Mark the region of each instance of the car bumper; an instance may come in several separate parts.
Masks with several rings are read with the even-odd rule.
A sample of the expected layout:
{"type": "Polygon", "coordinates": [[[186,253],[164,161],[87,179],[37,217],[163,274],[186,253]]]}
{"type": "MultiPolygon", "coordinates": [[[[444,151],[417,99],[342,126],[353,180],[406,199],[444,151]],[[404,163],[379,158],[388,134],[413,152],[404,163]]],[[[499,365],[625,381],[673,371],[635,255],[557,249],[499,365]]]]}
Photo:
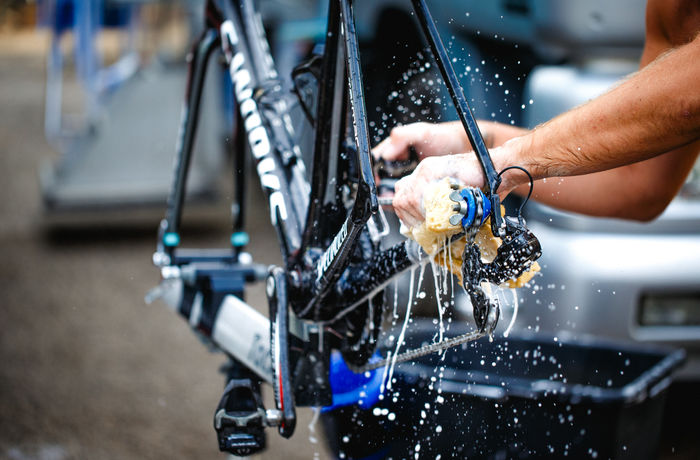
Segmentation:
{"type": "Polygon", "coordinates": [[[673,321],[659,321],[657,325],[641,319],[643,300],[648,295],[670,300],[665,305],[672,305],[674,298],[684,297],[691,309],[700,309],[700,221],[689,218],[700,206],[693,203],[676,203],[656,221],[648,225],[567,215],[539,206],[528,220],[528,226],[541,241],[543,254],[539,262],[542,267],[541,275],[519,291],[521,302],[514,329],[579,336],[594,336],[684,347],[688,353],[688,362],[678,377],[700,379],[700,325],[692,317],[687,322],[677,315],[673,321]],[[685,215],[684,223],[673,222],[685,215]]]}

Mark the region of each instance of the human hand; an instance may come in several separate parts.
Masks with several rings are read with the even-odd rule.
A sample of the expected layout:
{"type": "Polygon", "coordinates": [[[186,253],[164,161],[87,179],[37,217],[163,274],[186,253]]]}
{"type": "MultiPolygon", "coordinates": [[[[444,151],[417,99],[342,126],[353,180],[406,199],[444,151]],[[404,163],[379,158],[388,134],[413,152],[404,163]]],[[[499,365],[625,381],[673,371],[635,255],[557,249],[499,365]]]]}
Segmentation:
{"type": "Polygon", "coordinates": [[[406,227],[411,228],[418,226],[425,218],[425,210],[423,204],[423,194],[429,183],[449,177],[464,185],[469,185],[481,188],[484,184],[484,177],[480,166],[474,154],[468,153],[429,157],[420,162],[414,172],[396,182],[393,203],[394,210],[401,221],[406,227]]]}
{"type": "MultiPolygon", "coordinates": [[[[392,129],[389,136],[382,141],[373,149],[372,153],[376,160],[380,160],[388,162],[415,161],[416,157],[419,162],[427,157],[440,156],[463,152],[470,150],[467,137],[459,122],[434,123],[418,122],[407,125],[399,126],[392,129]]],[[[378,185],[382,182],[378,175],[375,179],[378,185]]],[[[394,178],[390,187],[394,189],[394,178]]]]}
{"type": "Polygon", "coordinates": [[[464,130],[458,122],[434,123],[418,122],[407,125],[399,126],[392,129],[389,136],[379,143],[372,151],[375,158],[381,158],[387,161],[408,160],[409,152],[412,147],[418,155],[419,160],[432,156],[438,156],[458,153],[471,150],[464,130]]]}
{"type": "MultiPolygon", "coordinates": [[[[421,161],[413,173],[396,182],[393,209],[406,227],[414,227],[424,220],[423,197],[423,190],[428,183],[447,177],[452,177],[465,186],[482,188],[485,184],[482,168],[474,153],[461,123],[457,122],[449,122],[437,124],[420,122],[397,127],[391,131],[390,136],[377,145],[373,151],[374,156],[388,161],[407,160],[411,147],[415,150],[421,161]]],[[[502,144],[503,146],[490,149],[490,154],[497,172],[512,164],[518,155],[517,138],[527,132],[521,128],[488,121],[480,121],[480,127],[489,147],[502,144]]],[[[510,171],[504,174],[498,193],[502,200],[514,188],[527,182],[525,175],[510,171]]]]}
{"type": "MultiPolygon", "coordinates": [[[[482,189],[486,185],[483,170],[474,152],[469,152],[458,154],[429,157],[420,162],[414,172],[398,181],[395,185],[395,194],[393,200],[393,208],[399,218],[404,225],[410,228],[417,226],[425,219],[425,210],[423,206],[423,193],[428,183],[448,177],[453,179],[463,186],[469,186],[482,189]]],[[[513,139],[502,146],[491,149],[490,154],[496,171],[500,171],[510,165],[515,164],[512,160],[520,148],[517,144],[517,140],[513,139]]],[[[502,180],[497,192],[502,200],[515,188],[528,183],[528,176],[517,170],[510,170],[501,175],[502,180]]]]}

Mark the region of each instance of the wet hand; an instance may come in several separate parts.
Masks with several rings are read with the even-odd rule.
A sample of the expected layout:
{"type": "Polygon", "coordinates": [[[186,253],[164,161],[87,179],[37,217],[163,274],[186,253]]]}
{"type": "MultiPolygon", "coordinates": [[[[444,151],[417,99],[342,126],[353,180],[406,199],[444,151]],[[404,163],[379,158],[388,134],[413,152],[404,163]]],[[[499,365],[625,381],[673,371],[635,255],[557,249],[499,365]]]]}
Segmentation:
{"type": "Polygon", "coordinates": [[[382,158],[386,161],[408,160],[411,147],[415,150],[420,160],[427,157],[452,154],[471,150],[464,132],[459,123],[451,122],[438,124],[423,122],[419,122],[411,124],[392,128],[390,135],[376,146],[372,152],[375,158],[382,158]]]}
{"type": "Polygon", "coordinates": [[[449,177],[465,185],[481,187],[485,184],[481,168],[472,152],[460,154],[428,157],[421,161],[413,173],[401,179],[396,183],[393,204],[394,210],[401,221],[405,226],[412,228],[420,224],[425,218],[425,212],[423,204],[423,193],[429,183],[449,177]]]}

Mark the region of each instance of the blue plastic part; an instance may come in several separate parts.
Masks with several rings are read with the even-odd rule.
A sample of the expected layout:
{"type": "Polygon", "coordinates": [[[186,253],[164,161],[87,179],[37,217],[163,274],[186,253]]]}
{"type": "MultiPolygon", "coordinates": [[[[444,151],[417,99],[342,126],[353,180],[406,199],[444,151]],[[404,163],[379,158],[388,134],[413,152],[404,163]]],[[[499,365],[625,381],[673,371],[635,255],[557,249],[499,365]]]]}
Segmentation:
{"type": "Polygon", "coordinates": [[[481,194],[483,205],[483,214],[479,225],[483,224],[486,219],[491,215],[491,203],[483,192],[478,189],[473,189],[465,188],[461,190],[460,194],[467,203],[467,214],[462,219],[462,225],[465,229],[471,227],[474,223],[476,211],[476,202],[474,194],[478,193],[481,194]]]}
{"type": "Polygon", "coordinates": [[[471,190],[467,190],[466,198],[467,200],[467,207],[468,211],[466,217],[468,226],[473,225],[475,219],[476,209],[476,201],[474,195],[475,191],[471,190]]]}
{"type": "MultiPolygon", "coordinates": [[[[333,402],[331,405],[323,407],[321,412],[327,412],[345,406],[356,404],[363,409],[368,409],[378,402],[381,392],[381,386],[383,377],[383,373],[378,369],[358,374],[354,373],[348,368],[339,351],[333,351],[331,354],[329,379],[333,394],[332,396],[333,402]]],[[[372,360],[381,359],[379,354],[375,353],[372,360]]]]}
{"type": "Polygon", "coordinates": [[[482,195],[484,206],[483,214],[481,222],[481,224],[483,224],[485,220],[489,217],[492,211],[492,207],[491,202],[485,195],[484,193],[480,191],[482,195]]]}
{"type": "Polygon", "coordinates": [[[180,238],[178,233],[172,232],[168,232],[164,234],[163,239],[163,244],[168,247],[174,247],[178,246],[180,242],[180,238]]]}
{"type": "Polygon", "coordinates": [[[230,239],[232,246],[236,247],[240,247],[244,246],[248,244],[250,240],[249,235],[245,232],[236,232],[232,234],[230,239]]]}
{"type": "Polygon", "coordinates": [[[106,2],[98,0],[38,0],[40,19],[40,24],[53,26],[54,32],[58,35],[73,28],[76,23],[87,20],[96,26],[128,28],[133,21],[134,16],[132,12],[138,5],[125,4],[121,5],[117,2],[106,2]],[[89,13],[89,7],[94,8],[93,13],[89,13]]]}

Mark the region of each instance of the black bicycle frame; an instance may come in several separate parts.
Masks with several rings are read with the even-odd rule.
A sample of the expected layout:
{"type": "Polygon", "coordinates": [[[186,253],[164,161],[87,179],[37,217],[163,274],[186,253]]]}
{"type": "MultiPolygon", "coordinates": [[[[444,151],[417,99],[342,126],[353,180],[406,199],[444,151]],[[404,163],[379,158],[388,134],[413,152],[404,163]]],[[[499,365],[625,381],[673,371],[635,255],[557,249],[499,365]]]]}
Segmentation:
{"type": "MultiPolygon", "coordinates": [[[[479,161],[485,176],[485,183],[487,194],[491,201],[492,209],[500,209],[500,200],[496,192],[501,182],[500,177],[496,171],[476,120],[462,91],[457,77],[430,13],[424,0],[411,0],[415,11],[425,35],[428,39],[428,44],[435,58],[455,107],[459,118],[465,130],[471,145],[479,161]]],[[[500,213],[494,212],[492,220],[492,233],[496,235],[501,234],[502,220],[500,213]]]]}
{"type": "MultiPolygon", "coordinates": [[[[182,280],[184,293],[178,309],[203,336],[216,340],[217,325],[227,327],[254,309],[243,302],[245,283],[266,278],[270,317],[261,323],[269,323],[272,354],[272,365],[260,364],[257,347],[251,360],[236,354],[242,343],[228,343],[228,353],[247,363],[248,370],[274,384],[278,414],[273,417],[283,436],[291,436],[295,426],[294,404],[319,406],[330,404],[331,392],[327,379],[330,347],[339,348],[356,367],[364,364],[374,350],[375,340],[363,342],[365,325],[377,333],[382,305],[375,308],[376,297],[392,279],[421,262],[422,256],[416,243],[409,240],[382,251],[366,230],[369,219],[379,210],[372,166],[359,51],[351,0],[330,0],[324,54],[314,126],[313,165],[310,183],[291,122],[291,106],[272,60],[260,17],[251,0],[206,0],[205,30],[192,48],[184,109],[175,158],[175,172],[165,219],[161,223],[157,251],[153,258],[163,273],[182,280]],[[207,63],[219,45],[232,82],[236,105],[235,180],[231,250],[200,252],[177,250],[180,241],[179,230],[187,177],[192,154],[207,63]],[[246,144],[269,205],[271,222],[276,232],[285,267],[269,270],[240,260],[248,240],[245,229],[246,144]],[[304,330],[294,339],[290,339],[291,322],[304,330]],[[292,388],[292,381],[306,376],[309,380],[292,388]],[[295,352],[289,344],[296,339],[295,352]]],[[[497,189],[500,181],[424,1],[412,0],[417,16],[485,174],[490,199],[498,204],[497,189]]],[[[258,411],[240,418],[223,406],[217,414],[217,431],[222,449],[244,454],[246,441],[252,442],[265,417],[258,411]],[[244,430],[240,424],[244,422],[247,440],[236,445],[226,430],[244,430]]],[[[500,228],[500,214],[496,212],[492,230],[500,228]]],[[[241,337],[240,330],[225,337],[241,337]]]]}
{"type": "MultiPolygon", "coordinates": [[[[290,299],[294,310],[300,318],[326,322],[336,316],[319,315],[319,304],[327,302],[340,303],[341,309],[357,304],[415,263],[401,246],[375,254],[372,259],[377,266],[392,267],[392,271],[382,274],[360,267],[345,275],[349,256],[368,220],[379,209],[372,168],[358,44],[350,0],[330,0],[324,62],[319,91],[312,174],[310,186],[307,181],[299,147],[294,139],[285,98],[264,37],[262,23],[250,0],[237,2],[207,0],[207,29],[193,49],[181,140],[178,144],[175,181],[169,201],[168,212],[161,231],[160,245],[171,258],[179,240],[178,231],[188,166],[190,160],[206,63],[216,44],[220,43],[233,84],[240,124],[245,132],[262,188],[268,199],[271,222],[276,229],[292,292],[290,299]],[[354,204],[330,243],[318,239],[318,230],[323,227],[324,202],[337,191],[327,187],[334,160],[340,154],[344,138],[340,131],[348,112],[351,116],[358,173],[354,204]],[[243,20],[255,27],[242,27],[243,20]],[[371,281],[366,275],[372,272],[371,281]]],[[[488,188],[493,196],[498,185],[498,179],[480,133],[423,0],[412,0],[415,10],[456,107],[486,175],[488,188]]],[[[235,216],[234,230],[239,233],[243,227],[243,214],[235,216]]],[[[243,209],[242,197],[237,196],[234,208],[243,209]]],[[[236,252],[245,245],[234,245],[236,252]]]]}
{"type": "MultiPolygon", "coordinates": [[[[331,1],[329,8],[327,38],[325,46],[325,66],[322,70],[321,86],[317,114],[331,113],[330,117],[318,117],[316,137],[314,148],[314,169],[311,192],[313,197],[310,201],[303,238],[303,247],[310,247],[318,241],[315,235],[319,227],[328,190],[330,159],[337,157],[344,139],[337,135],[346,115],[346,106],[350,107],[359,174],[354,205],[330,244],[316,264],[312,280],[302,275],[297,278],[311,287],[310,300],[297,313],[304,318],[314,311],[346,267],[349,253],[368,220],[379,209],[370,156],[370,147],[359,54],[359,47],[355,29],[352,10],[349,0],[331,1]],[[347,76],[347,81],[339,76],[347,76]],[[344,32],[345,41],[341,41],[344,32]]],[[[303,250],[293,262],[301,274],[310,272],[303,250]]],[[[303,284],[297,283],[295,287],[298,291],[296,298],[307,298],[303,284]]]]}

